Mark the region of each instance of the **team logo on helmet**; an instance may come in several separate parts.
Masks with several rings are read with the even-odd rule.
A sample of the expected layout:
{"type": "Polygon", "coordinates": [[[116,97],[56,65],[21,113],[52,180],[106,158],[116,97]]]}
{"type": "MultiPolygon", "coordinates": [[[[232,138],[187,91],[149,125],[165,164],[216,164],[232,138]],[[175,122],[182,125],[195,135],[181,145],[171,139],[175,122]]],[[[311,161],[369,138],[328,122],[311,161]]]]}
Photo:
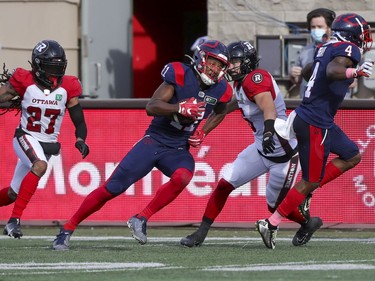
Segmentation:
{"type": "Polygon", "coordinates": [[[35,51],[38,51],[39,53],[43,53],[48,46],[47,44],[43,42],[39,42],[35,47],[35,51]]]}

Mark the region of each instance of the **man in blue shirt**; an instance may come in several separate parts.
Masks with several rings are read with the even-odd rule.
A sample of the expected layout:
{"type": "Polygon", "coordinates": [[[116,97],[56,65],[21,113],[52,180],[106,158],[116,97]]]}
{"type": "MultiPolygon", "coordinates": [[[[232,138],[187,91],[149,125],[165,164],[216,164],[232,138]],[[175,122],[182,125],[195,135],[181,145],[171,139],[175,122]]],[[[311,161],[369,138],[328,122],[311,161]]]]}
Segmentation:
{"type": "Polygon", "coordinates": [[[331,25],[336,16],[334,11],[324,8],[319,8],[313,10],[307,14],[307,20],[308,28],[311,34],[312,42],[307,45],[302,49],[297,62],[291,69],[290,74],[291,81],[299,87],[299,94],[302,99],[304,94],[307,83],[302,77],[301,72],[304,67],[308,64],[313,62],[315,52],[318,45],[322,43],[328,39],[331,33],[331,25]]]}

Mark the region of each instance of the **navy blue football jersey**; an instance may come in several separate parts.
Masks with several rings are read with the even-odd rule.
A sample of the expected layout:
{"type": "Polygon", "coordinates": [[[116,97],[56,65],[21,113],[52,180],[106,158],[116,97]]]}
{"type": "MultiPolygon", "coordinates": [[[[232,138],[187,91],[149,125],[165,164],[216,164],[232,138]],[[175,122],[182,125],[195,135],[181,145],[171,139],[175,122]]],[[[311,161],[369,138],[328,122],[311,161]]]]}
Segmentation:
{"type": "Polygon", "coordinates": [[[199,102],[204,101],[205,103],[205,110],[198,119],[198,120],[189,124],[181,123],[168,116],[155,116],[145,134],[149,135],[161,143],[169,147],[187,147],[189,138],[202,120],[207,118],[217,103],[222,102],[226,103],[230,101],[234,92],[231,87],[225,79],[223,79],[218,83],[211,86],[203,91],[200,88],[199,82],[196,76],[196,73],[192,66],[178,62],[174,62],[166,65],[161,72],[162,79],[169,84],[173,85],[175,90],[173,98],[169,102],[175,104],[193,97],[199,102]]]}
{"type": "Polygon", "coordinates": [[[342,56],[350,58],[353,62],[353,67],[356,67],[361,58],[360,49],[355,45],[349,42],[345,42],[329,41],[318,48],[316,52],[313,67],[313,71],[304,94],[304,97],[300,105],[296,110],[296,113],[306,122],[314,126],[325,129],[329,129],[333,125],[335,115],[347,92],[350,84],[353,82],[353,78],[341,80],[331,80],[327,78],[326,71],[327,65],[336,57],[342,56]]]}

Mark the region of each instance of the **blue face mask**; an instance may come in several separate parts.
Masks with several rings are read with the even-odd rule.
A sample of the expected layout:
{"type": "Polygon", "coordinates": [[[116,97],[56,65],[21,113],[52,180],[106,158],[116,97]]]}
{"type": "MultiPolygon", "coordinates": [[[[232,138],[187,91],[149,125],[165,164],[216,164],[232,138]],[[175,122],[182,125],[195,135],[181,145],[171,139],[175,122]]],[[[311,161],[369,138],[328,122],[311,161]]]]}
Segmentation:
{"type": "Polygon", "coordinates": [[[325,29],[312,29],[311,31],[311,35],[312,39],[316,42],[321,43],[323,42],[323,36],[326,32],[325,29]]]}

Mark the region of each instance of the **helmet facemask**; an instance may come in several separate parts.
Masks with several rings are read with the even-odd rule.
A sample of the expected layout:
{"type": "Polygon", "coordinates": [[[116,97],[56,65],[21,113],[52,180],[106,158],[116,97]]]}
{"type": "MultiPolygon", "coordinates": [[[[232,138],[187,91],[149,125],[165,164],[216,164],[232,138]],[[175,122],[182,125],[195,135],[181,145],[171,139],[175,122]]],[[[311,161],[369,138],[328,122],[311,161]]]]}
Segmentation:
{"type": "Polygon", "coordinates": [[[235,65],[237,66],[230,67],[228,70],[228,74],[229,74],[227,79],[230,79],[227,81],[239,81],[243,79],[247,73],[243,71],[244,64],[243,59],[239,58],[234,58],[229,61],[231,61],[231,65],[235,65]]]}
{"type": "Polygon", "coordinates": [[[223,78],[227,70],[228,65],[227,65],[226,61],[211,54],[202,54],[202,59],[200,64],[196,66],[195,67],[195,68],[198,72],[204,84],[208,85],[212,85],[217,83],[221,81],[223,78]],[[213,60],[218,62],[220,63],[214,63],[213,60]]]}
{"type": "Polygon", "coordinates": [[[37,57],[34,61],[33,69],[35,72],[35,77],[38,83],[42,86],[52,90],[56,89],[61,83],[66,70],[67,62],[58,59],[54,59],[50,61],[42,61],[37,57]]]}
{"type": "Polygon", "coordinates": [[[371,29],[370,26],[371,25],[368,25],[368,29],[365,30],[360,37],[360,38],[362,41],[362,47],[360,47],[361,51],[362,49],[364,53],[365,52],[369,51],[372,47],[373,42],[371,29]]]}

